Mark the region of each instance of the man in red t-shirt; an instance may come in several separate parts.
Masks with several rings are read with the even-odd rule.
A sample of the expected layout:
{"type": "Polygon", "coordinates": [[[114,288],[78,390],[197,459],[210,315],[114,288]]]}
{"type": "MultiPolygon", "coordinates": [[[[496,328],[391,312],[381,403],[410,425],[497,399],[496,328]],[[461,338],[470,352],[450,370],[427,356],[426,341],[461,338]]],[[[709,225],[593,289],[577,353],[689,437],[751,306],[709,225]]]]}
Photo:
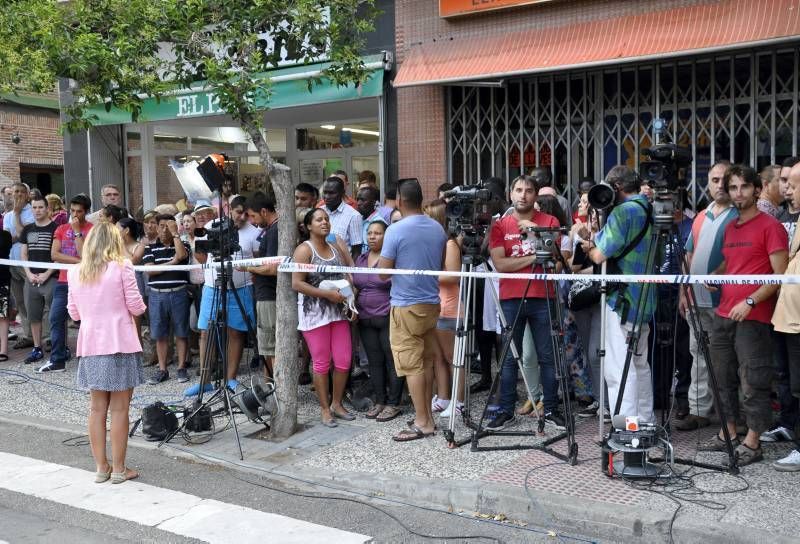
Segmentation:
{"type": "MultiPolygon", "coordinates": [[[[514,327],[513,336],[518,352],[522,353],[522,341],[526,324],[530,325],[538,358],[543,390],[546,421],[563,430],[565,424],[563,416],[559,410],[550,318],[550,298],[554,297],[554,286],[543,281],[532,281],[526,293],[527,280],[500,279],[500,305],[508,323],[514,323],[518,311],[522,311],[514,327]]],[[[521,176],[513,181],[510,190],[513,212],[494,223],[490,236],[490,249],[492,261],[499,272],[541,273],[545,271],[536,262],[533,233],[523,239],[521,232],[528,227],[559,227],[558,219],[534,209],[538,189],[532,178],[521,176]]],[[[508,349],[501,371],[500,409],[487,426],[487,430],[500,430],[513,421],[517,387],[518,365],[508,349]]]]}
{"type": "MultiPolygon", "coordinates": [[[[69,223],[60,226],[55,230],[51,254],[53,262],[68,264],[79,264],[83,243],[93,225],[86,220],[86,216],[91,207],[91,200],[85,194],[78,194],[70,200],[70,213],[71,217],[69,223]]],[[[60,270],[57,283],[54,289],[49,318],[51,330],[51,339],[52,349],[50,359],[36,372],[64,372],[66,363],[71,357],[67,344],[67,301],[68,293],[67,270],[60,270]]]]}
{"type": "MultiPolygon", "coordinates": [[[[776,300],[777,285],[742,285],[724,284],[722,288],[720,303],[714,317],[710,345],[711,361],[718,380],[720,398],[730,436],[736,437],[736,424],[740,411],[738,383],[741,382],[743,398],[741,408],[745,415],[748,431],[741,444],[734,438],[739,466],[762,460],[759,436],[771,428],[772,416],[769,398],[773,373],[771,328],[770,323],[776,300]]],[[[785,229],[777,220],[758,210],[757,203],[762,187],[760,176],[752,168],[740,165],[732,165],[725,174],[722,181],[739,213],[738,220],[730,222],[725,229],[722,250],[724,261],[715,273],[734,275],[781,274],[785,272],[788,262],[788,243],[785,229]]],[[[709,451],[725,451],[725,444],[721,432],[700,448],[709,451]]]]}

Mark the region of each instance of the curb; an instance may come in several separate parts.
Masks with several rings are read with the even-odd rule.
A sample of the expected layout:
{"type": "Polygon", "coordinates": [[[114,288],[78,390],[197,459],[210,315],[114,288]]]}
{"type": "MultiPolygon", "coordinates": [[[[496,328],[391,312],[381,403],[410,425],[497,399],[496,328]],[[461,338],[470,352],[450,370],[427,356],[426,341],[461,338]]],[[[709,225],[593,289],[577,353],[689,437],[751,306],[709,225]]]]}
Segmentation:
{"type": "MultiPolygon", "coordinates": [[[[192,462],[225,467],[241,472],[271,477],[294,487],[320,486],[337,493],[367,495],[375,499],[450,512],[502,514],[507,518],[547,529],[566,537],[571,534],[590,535],[601,540],[639,543],[670,542],[670,523],[674,510],[663,512],[628,506],[624,507],[587,499],[578,499],[545,491],[529,489],[536,503],[526,493],[525,489],[484,482],[473,482],[405,477],[401,479],[379,474],[350,472],[333,474],[306,467],[276,466],[271,469],[251,463],[215,458],[177,446],[159,448],[157,442],[149,442],[136,437],[128,440],[131,446],[159,452],[163,455],[192,462]]],[[[719,544],[763,542],[778,544],[798,542],[793,538],[744,526],[705,520],[681,519],[680,514],[673,525],[672,537],[675,542],[702,542],[706,544],[719,544]]],[[[87,434],[83,426],[65,423],[57,425],[50,420],[17,414],[0,413],[0,422],[62,433],[87,434]]]]}

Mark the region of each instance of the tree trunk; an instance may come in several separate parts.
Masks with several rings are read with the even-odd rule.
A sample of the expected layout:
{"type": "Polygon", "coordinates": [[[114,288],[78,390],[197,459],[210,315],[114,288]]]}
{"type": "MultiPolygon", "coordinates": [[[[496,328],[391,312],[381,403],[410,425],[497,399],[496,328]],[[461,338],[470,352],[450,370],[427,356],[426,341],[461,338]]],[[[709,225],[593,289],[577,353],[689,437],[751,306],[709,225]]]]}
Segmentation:
{"type": "MultiPolygon", "coordinates": [[[[291,274],[279,272],[277,280],[277,290],[276,303],[277,312],[275,358],[274,373],[278,411],[271,419],[271,437],[279,439],[289,438],[296,430],[297,426],[298,396],[298,381],[301,368],[298,363],[297,308],[297,297],[291,286],[291,274]]],[[[295,218],[294,185],[292,181],[290,168],[279,163],[275,163],[256,123],[242,117],[242,127],[250,136],[258,150],[261,164],[269,174],[272,186],[277,201],[279,244],[278,253],[282,256],[292,256],[296,245],[297,233],[297,226],[295,218]]]]}

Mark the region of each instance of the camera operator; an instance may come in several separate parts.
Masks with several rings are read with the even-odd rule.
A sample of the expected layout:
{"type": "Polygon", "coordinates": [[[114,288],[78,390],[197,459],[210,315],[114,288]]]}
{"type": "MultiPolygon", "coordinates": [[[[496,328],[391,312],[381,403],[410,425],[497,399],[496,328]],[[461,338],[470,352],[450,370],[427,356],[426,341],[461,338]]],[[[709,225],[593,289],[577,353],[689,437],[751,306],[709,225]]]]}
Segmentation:
{"type": "MultiPolygon", "coordinates": [[[[655,310],[655,289],[648,289],[648,296],[642,303],[642,316],[636,316],[639,300],[643,295],[643,284],[630,282],[608,294],[606,312],[606,353],[604,374],[609,394],[609,402],[612,407],[616,406],[627,349],[627,339],[638,317],[642,324],[638,347],[633,354],[619,414],[626,416],[639,416],[643,422],[655,422],[650,368],[648,364],[649,325],[655,310]]],[[[640,194],[640,179],[635,171],[621,164],[611,169],[605,182],[615,190],[617,204],[611,212],[605,225],[592,241],[586,230],[580,230],[582,248],[592,262],[599,264],[607,260],[616,264],[621,274],[646,274],[651,225],[651,206],[646,197],[640,194]]]]}
{"type": "MultiPolygon", "coordinates": [[[[253,311],[252,286],[251,274],[237,268],[232,275],[233,291],[230,284],[226,288],[228,292],[227,303],[227,334],[228,338],[227,353],[228,366],[226,379],[231,388],[236,386],[235,380],[242,355],[249,322],[252,327],[256,322],[253,311]],[[243,314],[233,290],[237,294],[245,313],[243,314]]],[[[232,260],[251,259],[258,250],[260,230],[248,222],[248,216],[245,210],[246,198],[238,195],[230,202],[230,215],[233,225],[237,229],[240,249],[232,254],[232,260]]],[[[205,281],[201,298],[201,306],[198,318],[198,327],[201,331],[200,346],[200,355],[201,369],[207,372],[206,357],[215,355],[205,353],[208,331],[216,317],[213,306],[214,301],[219,299],[220,294],[216,284],[218,272],[216,268],[205,269],[205,281]]],[[[199,263],[204,264],[208,261],[208,254],[196,246],[195,254],[199,263]]],[[[186,390],[183,394],[190,396],[199,393],[199,384],[186,390]]],[[[221,221],[217,219],[210,222],[211,227],[220,225],[221,221]]],[[[199,236],[196,240],[204,239],[199,236]]]]}
{"type": "MultiPolygon", "coordinates": [[[[558,407],[557,385],[553,347],[551,336],[551,303],[559,303],[554,300],[548,301],[548,296],[554,295],[554,286],[546,286],[545,281],[532,281],[526,293],[527,280],[510,280],[500,279],[500,306],[509,324],[513,323],[522,303],[525,311],[515,325],[512,338],[521,354],[525,324],[530,325],[539,362],[544,395],[545,419],[563,430],[565,421],[558,407]]],[[[490,237],[490,256],[498,272],[543,272],[542,266],[536,266],[535,246],[532,238],[523,239],[520,232],[530,227],[559,227],[558,219],[534,209],[537,196],[537,185],[530,177],[520,176],[512,182],[510,194],[514,211],[493,224],[490,237]]],[[[509,349],[501,369],[500,409],[487,426],[487,430],[501,430],[514,420],[514,408],[517,398],[518,366],[509,349]]]]}

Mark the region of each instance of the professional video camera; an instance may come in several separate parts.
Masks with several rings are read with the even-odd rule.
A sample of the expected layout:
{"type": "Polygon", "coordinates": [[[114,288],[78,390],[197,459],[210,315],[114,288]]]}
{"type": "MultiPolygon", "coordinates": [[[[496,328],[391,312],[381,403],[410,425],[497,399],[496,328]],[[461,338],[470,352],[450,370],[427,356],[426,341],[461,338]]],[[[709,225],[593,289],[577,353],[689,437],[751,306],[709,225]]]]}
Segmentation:
{"type": "Polygon", "coordinates": [[[559,247],[558,242],[558,235],[567,233],[568,229],[560,227],[537,227],[526,227],[521,234],[523,239],[528,239],[532,234],[533,236],[531,240],[533,244],[537,263],[542,264],[552,260],[557,256],[559,247]]]}
{"type": "Polygon", "coordinates": [[[448,223],[448,232],[454,236],[462,236],[462,254],[467,255],[475,255],[479,254],[487,230],[491,223],[491,215],[488,211],[488,204],[492,196],[489,190],[479,184],[465,187],[460,186],[445,192],[443,196],[450,199],[445,210],[448,223]]]}
{"type": "Polygon", "coordinates": [[[196,229],[195,236],[207,236],[207,240],[196,240],[195,245],[195,251],[199,253],[204,253],[211,254],[216,257],[229,259],[234,253],[240,250],[238,234],[238,229],[230,217],[223,217],[223,218],[209,222],[204,229],[196,229]]]}
{"type": "Polygon", "coordinates": [[[640,162],[640,177],[654,190],[653,207],[653,219],[656,226],[662,228],[670,228],[673,222],[674,211],[679,204],[679,193],[686,190],[686,168],[692,163],[692,157],[689,149],[672,144],[659,144],[643,150],[643,154],[651,160],[640,162]]]}

